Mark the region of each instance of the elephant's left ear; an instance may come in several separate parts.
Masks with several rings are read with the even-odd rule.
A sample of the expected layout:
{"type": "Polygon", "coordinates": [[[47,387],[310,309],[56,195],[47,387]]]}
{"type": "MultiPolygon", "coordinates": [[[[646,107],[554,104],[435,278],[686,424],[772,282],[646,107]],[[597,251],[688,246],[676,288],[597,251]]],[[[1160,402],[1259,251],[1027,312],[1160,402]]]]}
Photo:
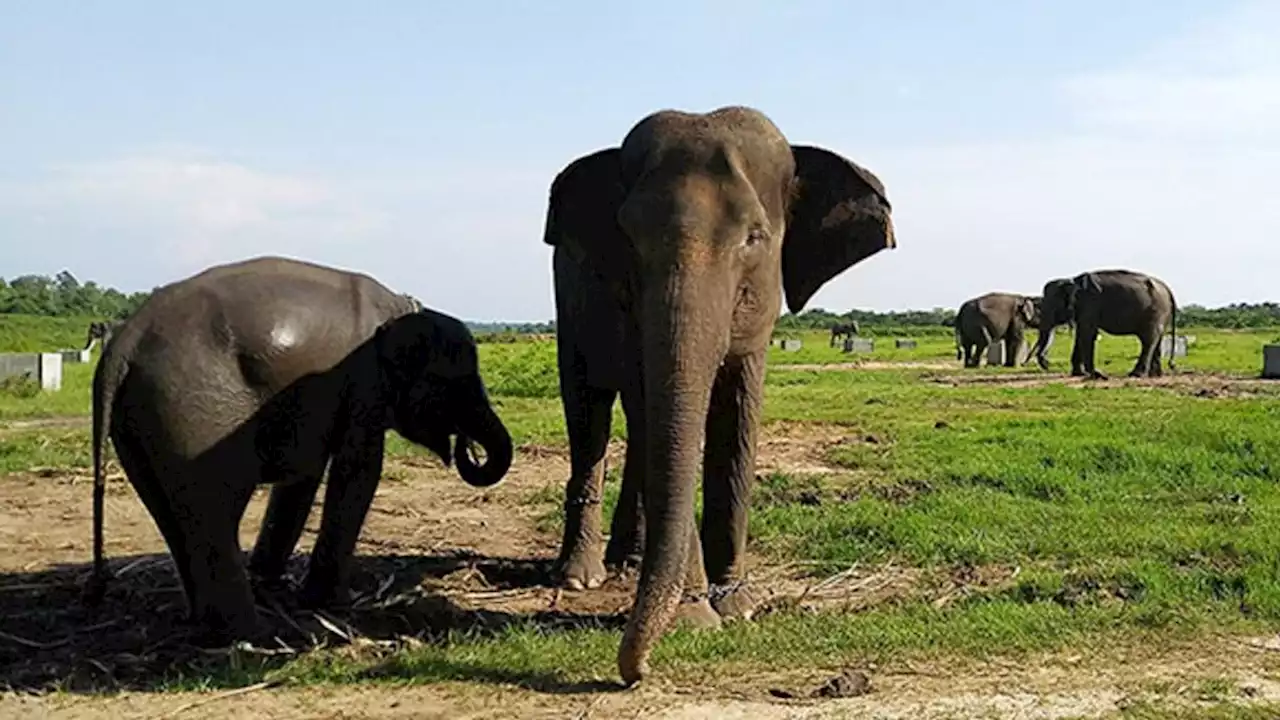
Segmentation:
{"type": "Polygon", "coordinates": [[[792,313],[799,312],[820,287],[853,265],[882,250],[896,247],[890,206],[882,182],[870,171],[833,152],[813,146],[792,145],[795,164],[795,183],[782,255],[783,282],[788,308],[792,313]]]}

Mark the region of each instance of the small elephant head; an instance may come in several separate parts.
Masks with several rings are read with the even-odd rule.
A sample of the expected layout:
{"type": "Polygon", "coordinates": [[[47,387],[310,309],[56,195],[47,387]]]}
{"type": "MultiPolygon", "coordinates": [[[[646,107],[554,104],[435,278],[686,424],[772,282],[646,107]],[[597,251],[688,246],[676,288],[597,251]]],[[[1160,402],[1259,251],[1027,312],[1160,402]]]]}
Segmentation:
{"type": "Polygon", "coordinates": [[[479,371],[476,344],[470,332],[462,322],[450,316],[427,309],[399,316],[378,329],[376,340],[390,427],[409,440],[432,450],[448,465],[455,455],[459,473],[466,482],[477,487],[491,486],[503,478],[510,466],[513,455],[512,439],[490,403],[479,371]],[[469,454],[472,441],[480,445],[488,456],[484,464],[477,464],[469,454]],[[456,436],[451,454],[450,436],[456,436]]]}
{"type": "Polygon", "coordinates": [[[1018,312],[1026,326],[1031,327],[1038,327],[1040,320],[1040,311],[1042,298],[1038,297],[1024,297],[1020,302],[1018,308],[1018,312]]]}

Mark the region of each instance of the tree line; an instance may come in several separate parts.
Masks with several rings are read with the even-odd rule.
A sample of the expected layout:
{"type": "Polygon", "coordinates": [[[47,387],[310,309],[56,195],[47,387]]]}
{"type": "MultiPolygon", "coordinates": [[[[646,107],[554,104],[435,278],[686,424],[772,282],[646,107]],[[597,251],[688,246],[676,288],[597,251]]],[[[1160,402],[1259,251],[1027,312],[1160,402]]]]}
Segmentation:
{"type": "MultiPolygon", "coordinates": [[[[88,281],[82,283],[68,270],[51,277],[40,275],[24,275],[7,279],[0,277],[0,314],[18,314],[54,317],[83,316],[122,319],[130,315],[151,293],[147,291],[126,293],[88,281]]],[[[932,327],[949,326],[954,322],[955,310],[947,308],[881,312],[854,309],[842,314],[816,307],[798,314],[786,313],[778,319],[777,328],[784,331],[828,329],[833,323],[856,320],[860,327],[873,331],[878,328],[932,327]]],[[[1179,308],[1178,325],[1238,329],[1280,326],[1280,303],[1237,303],[1217,308],[1189,305],[1179,308]]],[[[555,333],[554,320],[541,323],[468,322],[476,334],[503,336],[555,333]]]]}

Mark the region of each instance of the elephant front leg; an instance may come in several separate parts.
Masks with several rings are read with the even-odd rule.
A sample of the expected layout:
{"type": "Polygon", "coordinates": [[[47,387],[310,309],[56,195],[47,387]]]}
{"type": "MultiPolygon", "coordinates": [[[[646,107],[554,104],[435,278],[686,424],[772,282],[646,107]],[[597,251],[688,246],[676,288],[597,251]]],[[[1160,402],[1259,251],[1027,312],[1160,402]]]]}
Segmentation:
{"type": "Polygon", "coordinates": [[[704,499],[702,539],[706,557],[706,571],[712,587],[712,604],[723,617],[748,619],[754,612],[755,602],[745,582],[745,567],[750,495],[755,469],[755,455],[761,410],[765,361],[762,353],[729,360],[720,370],[713,387],[707,424],[704,463],[704,499]]]}
{"type": "Polygon", "coordinates": [[[326,491],[319,533],[311,557],[300,600],[304,606],[313,608],[346,606],[349,601],[349,587],[351,564],[359,534],[377,489],[383,465],[385,448],[383,432],[362,423],[347,432],[332,460],[326,491]]]}
{"type": "Polygon", "coordinates": [[[287,562],[298,542],[303,530],[320,483],[320,476],[281,482],[273,486],[255,546],[251,555],[249,566],[250,573],[262,583],[268,586],[278,585],[285,571],[287,562]]]}
{"type": "Polygon", "coordinates": [[[586,387],[584,382],[565,385],[562,394],[570,445],[571,474],[566,487],[564,532],[560,554],[553,572],[559,583],[571,589],[579,590],[599,587],[607,577],[603,559],[602,512],[601,504],[604,480],[605,460],[610,432],[615,391],[586,387]]]}
{"type": "Polygon", "coordinates": [[[1087,378],[1095,380],[1105,380],[1106,376],[1097,370],[1095,365],[1096,355],[1096,343],[1099,331],[1095,328],[1089,329],[1082,328],[1077,336],[1077,342],[1080,349],[1080,361],[1084,369],[1084,374],[1087,378]]]}

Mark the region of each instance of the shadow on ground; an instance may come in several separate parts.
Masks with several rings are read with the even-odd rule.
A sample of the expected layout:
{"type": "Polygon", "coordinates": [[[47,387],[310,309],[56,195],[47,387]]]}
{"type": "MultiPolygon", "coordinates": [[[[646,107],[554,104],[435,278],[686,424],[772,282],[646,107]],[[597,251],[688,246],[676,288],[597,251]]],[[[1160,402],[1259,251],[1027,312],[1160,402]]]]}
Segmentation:
{"type": "MultiPolygon", "coordinates": [[[[298,609],[288,589],[259,590],[259,608],[276,630],[277,647],[246,650],[199,648],[189,642],[193,631],[185,622],[185,603],[167,554],[114,557],[106,597],[96,609],[83,606],[80,596],[89,565],[63,565],[35,572],[0,574],[0,675],[10,690],[36,692],[58,689],[81,693],[114,690],[151,690],[180,679],[202,678],[207,684],[232,686],[260,680],[266,672],[305,651],[325,646],[359,645],[390,656],[395,649],[422,643],[443,643],[451,633],[492,634],[515,625],[533,625],[550,632],[581,628],[620,628],[626,622],[624,614],[571,612],[556,608],[555,599],[544,609],[499,610],[467,607],[457,601],[461,594],[500,599],[533,588],[548,589],[550,561],[487,557],[463,553],[437,556],[358,556],[352,583],[352,605],[347,610],[318,613],[298,609]],[[476,592],[449,592],[467,586],[484,588],[476,592]]],[[[568,693],[614,689],[597,685],[569,685],[552,676],[503,672],[463,664],[437,670],[460,680],[522,685],[547,692],[568,693]]],[[[392,660],[375,664],[366,674],[369,678],[402,676],[410,671],[392,660]]],[[[295,557],[289,580],[296,585],[305,571],[305,557],[295,557]]]]}

